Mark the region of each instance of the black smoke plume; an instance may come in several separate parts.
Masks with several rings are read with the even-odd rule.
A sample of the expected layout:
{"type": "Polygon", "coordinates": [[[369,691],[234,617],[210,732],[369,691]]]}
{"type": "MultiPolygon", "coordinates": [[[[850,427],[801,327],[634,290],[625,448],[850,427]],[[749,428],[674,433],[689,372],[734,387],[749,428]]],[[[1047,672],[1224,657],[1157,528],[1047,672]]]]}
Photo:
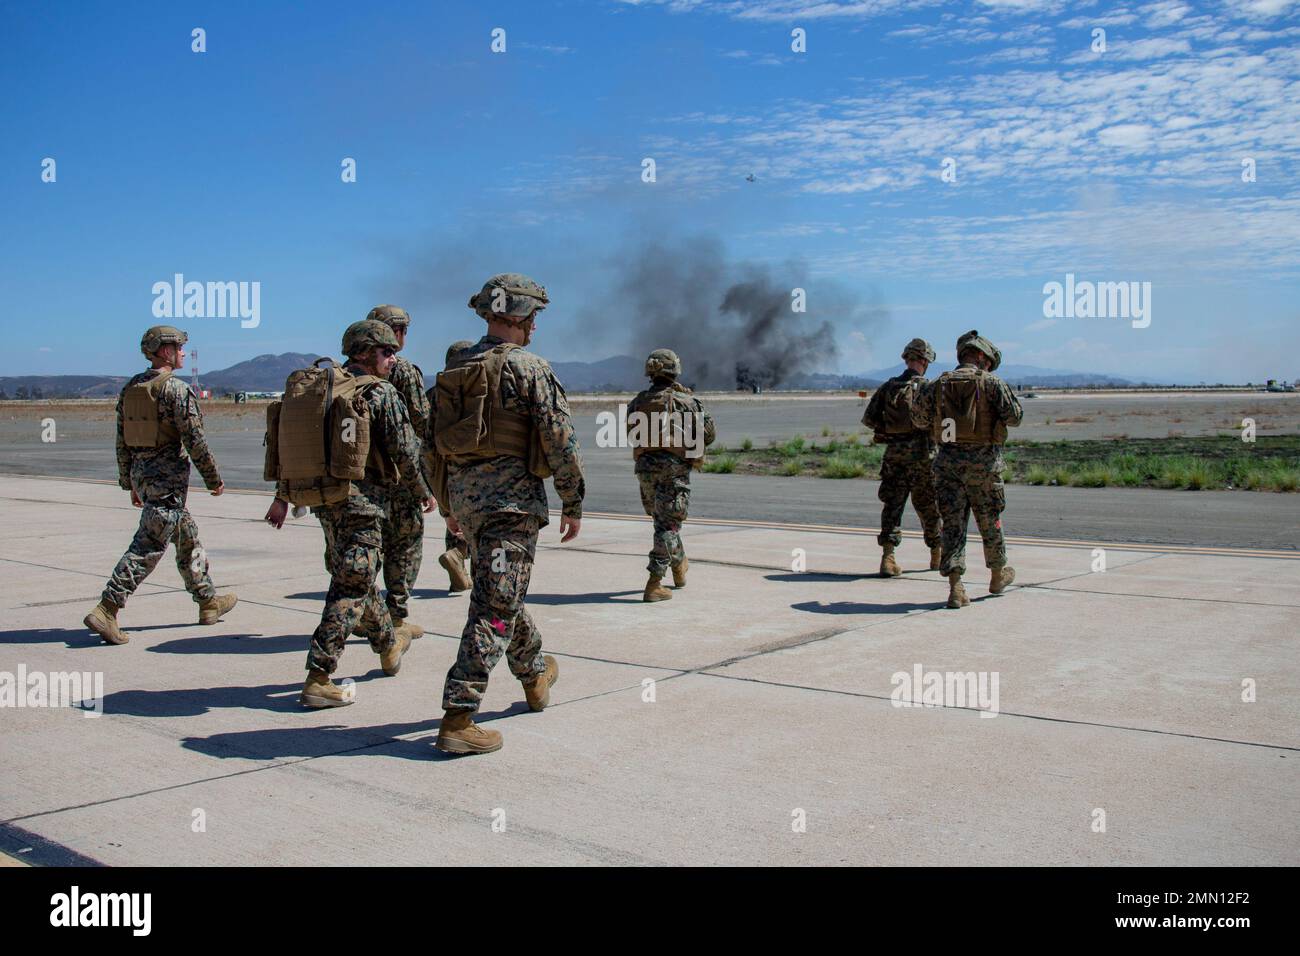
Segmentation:
{"type": "Polygon", "coordinates": [[[777,387],[799,376],[834,366],[838,353],[831,317],[862,316],[858,301],[842,287],[825,280],[810,280],[804,267],[795,262],[774,266],[729,262],[719,239],[699,237],[681,240],[647,242],[617,258],[613,307],[587,316],[588,322],[600,322],[607,331],[610,318],[617,316],[628,331],[628,346],[638,359],[656,348],[672,348],[683,359],[683,381],[700,388],[760,390],[777,387]],[[794,289],[804,289],[806,312],[793,311],[794,289]]]}

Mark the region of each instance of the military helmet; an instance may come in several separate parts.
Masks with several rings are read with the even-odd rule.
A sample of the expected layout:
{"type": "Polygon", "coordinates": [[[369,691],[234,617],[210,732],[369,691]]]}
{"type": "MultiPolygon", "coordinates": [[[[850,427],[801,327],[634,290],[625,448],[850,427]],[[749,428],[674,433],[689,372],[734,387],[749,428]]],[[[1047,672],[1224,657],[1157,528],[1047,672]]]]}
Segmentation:
{"type": "Polygon", "coordinates": [[[519,320],[527,319],[550,303],[545,288],[528,277],[518,273],[504,273],[493,276],[485,283],[480,291],[469,299],[469,305],[480,317],[505,321],[510,324],[520,324],[519,320]]]}
{"type": "Polygon", "coordinates": [[[453,343],[448,349],[445,358],[445,363],[450,363],[454,355],[471,347],[475,344],[468,340],[460,340],[453,343]]]}
{"type": "Polygon", "coordinates": [[[905,347],[901,356],[904,361],[911,359],[923,360],[928,363],[933,363],[936,359],[936,352],[926,340],[919,338],[913,338],[905,347]]]}
{"type": "Polygon", "coordinates": [[[1001,352],[985,337],[976,330],[971,330],[959,337],[956,346],[957,355],[959,360],[962,352],[968,348],[974,348],[986,355],[991,361],[990,371],[996,371],[1001,361],[1001,352]]]}
{"type": "Polygon", "coordinates": [[[188,340],[187,333],[177,328],[170,326],[161,325],[149,328],[143,335],[140,346],[143,354],[151,359],[163,345],[168,344],[184,345],[188,340]]]}
{"type": "Polygon", "coordinates": [[[656,349],[650,353],[645,364],[645,374],[652,379],[662,377],[676,379],[681,373],[682,369],[680,360],[676,353],[668,349],[656,349]]]}
{"type": "Polygon", "coordinates": [[[405,329],[411,324],[411,317],[405,310],[397,306],[384,304],[373,307],[366,316],[366,320],[372,320],[381,322],[395,329],[405,329]]]}
{"type": "Polygon", "coordinates": [[[345,330],[342,340],[342,353],[351,358],[374,346],[387,347],[396,350],[400,347],[392,329],[383,322],[369,319],[355,322],[345,330]]]}

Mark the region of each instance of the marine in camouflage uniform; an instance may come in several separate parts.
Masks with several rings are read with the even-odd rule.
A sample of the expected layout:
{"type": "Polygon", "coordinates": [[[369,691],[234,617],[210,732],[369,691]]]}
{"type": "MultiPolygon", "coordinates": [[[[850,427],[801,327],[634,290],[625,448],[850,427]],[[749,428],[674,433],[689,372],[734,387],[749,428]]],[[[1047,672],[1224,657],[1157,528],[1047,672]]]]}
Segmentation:
{"type": "Polygon", "coordinates": [[[212,625],[238,602],[233,594],[218,597],[210,576],[207,556],[199,540],[196,523],[186,507],[191,465],[198,469],[209,492],[218,496],[225,489],[215,460],[204,437],[202,414],[195,394],[183,380],[171,375],[156,387],[157,438],[154,447],[133,447],[128,444],[124,425],[124,407],[129,390],[182,367],[187,334],[170,326],[154,326],[145,332],[140,351],[153,362],[153,368],[132,377],[124,387],[116,406],[116,453],[120,488],[131,492],[133,503],[143,507],[138,529],[126,553],[120,558],[96,606],[83,622],[111,644],[123,644],[129,640],[118,628],[116,614],[160,561],[169,543],[175,545],[177,568],[187,590],[200,606],[199,623],[212,625]]]}
{"type": "MultiPolygon", "coordinates": [[[[449,593],[459,593],[469,591],[473,585],[465,566],[469,558],[469,545],[463,534],[458,535],[446,528],[444,538],[444,552],[439,558],[439,562],[449,575],[449,593]]],[[[429,389],[426,395],[430,410],[424,444],[424,458],[426,475],[432,477],[438,460],[435,450],[433,424],[436,417],[437,399],[437,390],[435,385],[429,389]]],[[[460,340],[450,345],[446,353],[444,367],[451,363],[455,355],[474,346],[470,340],[460,340]]]]}
{"type": "MultiPolygon", "coordinates": [[[[330,681],[351,633],[358,632],[366,636],[373,651],[380,654],[384,674],[395,675],[412,636],[408,625],[399,621],[396,625],[375,584],[382,564],[383,529],[394,488],[403,487],[418,500],[425,501],[432,497],[420,469],[420,446],[401,395],[385,380],[362,389],[370,419],[369,441],[396,471],[396,481],[367,463],[365,477],[351,482],[351,494],[341,502],[312,508],[322,525],[328,548],[327,565],[332,575],[321,620],[313,634],[306,664],[309,674],[302,694],[303,703],[314,708],[351,704],[352,697],[330,681]]],[[[361,321],[350,326],[343,336],[343,350],[350,360],[346,370],[355,375],[382,375],[388,366],[378,349],[388,350],[388,362],[399,346],[391,328],[378,321],[361,321]],[[378,370],[360,361],[372,353],[378,370]]],[[[277,502],[266,519],[278,527],[282,523],[289,499],[287,481],[277,486],[277,502]]]]}
{"type": "Polygon", "coordinates": [[[887,445],[881,467],[881,478],[878,496],[883,505],[878,543],[882,549],[880,574],[887,578],[902,574],[893,554],[902,540],[901,520],[909,495],[922,526],[925,543],[931,552],[930,570],[939,570],[941,557],[941,520],[933,483],[932,464],[937,447],[929,430],[915,428],[910,421],[910,404],[926,381],[925,373],[935,358],[935,351],[924,339],[915,338],[908,343],[901,356],[908,365],[901,374],[886,381],[872,395],[861,422],[874,430],[873,443],[887,445]]]}
{"type": "Polygon", "coordinates": [[[933,467],[936,494],[943,521],[943,546],[940,570],[950,581],[949,607],[958,608],[970,604],[961,579],[966,569],[966,534],[970,516],[974,515],[982,537],[985,565],[991,569],[990,592],[998,595],[1014,580],[1015,570],[1008,565],[1001,518],[1005,505],[1003,445],[1007,427],[1019,426],[1024,412],[1010,387],[993,373],[1001,363],[1001,353],[989,340],[973,330],[962,335],[957,342],[958,367],[925,386],[916,405],[916,423],[931,426],[940,443],[933,467]],[[964,377],[975,382],[969,412],[974,424],[972,437],[963,437],[954,420],[945,421],[941,403],[946,382],[964,377]],[[945,441],[945,427],[950,433],[945,441]]]}
{"type": "MultiPolygon", "coordinates": [[[[542,637],[524,604],[540,529],[549,523],[545,485],[525,458],[506,454],[475,460],[446,460],[446,500],[438,505],[466,537],[471,560],[473,580],[467,619],[456,660],[447,675],[443,697],[444,715],[437,743],[439,749],[460,753],[487,753],[501,747],[501,734],[475,725],[471,718],[481,705],[491,671],[504,652],[512,674],[522,682],[529,709],[544,710],[559,669],[554,658],[542,654],[542,637]]],[[[507,351],[500,377],[500,407],[528,422],[562,503],[561,541],[573,539],[580,526],[585,486],[578,444],[564,390],[546,361],[520,347],[507,351]]],[[[456,356],[456,366],[505,344],[528,345],[537,313],[549,302],[544,288],[522,274],[495,275],[469,303],[489,324],[489,334],[456,356]]]]}
{"type": "MultiPolygon", "coordinates": [[[[385,598],[392,618],[399,622],[409,618],[409,601],[421,568],[423,555],[424,514],[421,499],[404,486],[393,487],[389,497],[388,509],[383,528],[383,576],[386,589],[385,598]]],[[[430,421],[430,408],[420,367],[398,354],[388,379],[405,404],[418,444],[422,446],[430,421]]],[[[405,310],[393,305],[380,305],[371,310],[366,319],[383,322],[393,330],[400,347],[404,347],[411,318],[405,310]]],[[[424,633],[416,625],[412,625],[413,637],[424,633]]],[[[426,484],[431,477],[426,473],[426,484]]]]}
{"type": "MultiPolygon", "coordinates": [[[[648,357],[645,370],[652,383],[651,388],[642,391],[628,404],[627,411],[630,431],[636,421],[634,414],[647,417],[670,410],[690,419],[691,433],[675,436],[683,440],[676,451],[663,448],[644,447],[634,451],[635,467],[643,508],[653,520],[653,541],[648,564],[649,577],[643,595],[643,601],[652,602],[670,599],[673,593],[662,585],[662,580],[671,569],[675,587],[685,587],[689,564],[681,538],[681,529],[688,516],[691,472],[703,459],[704,447],[714,442],[716,435],[714,422],[697,397],[676,381],[681,373],[680,358],[670,349],[657,349],[648,357]],[[690,438],[692,448],[686,449],[685,438],[690,438]],[[700,453],[690,457],[687,450],[700,453]]],[[[660,444],[671,444],[673,439],[660,431],[660,444]]]]}

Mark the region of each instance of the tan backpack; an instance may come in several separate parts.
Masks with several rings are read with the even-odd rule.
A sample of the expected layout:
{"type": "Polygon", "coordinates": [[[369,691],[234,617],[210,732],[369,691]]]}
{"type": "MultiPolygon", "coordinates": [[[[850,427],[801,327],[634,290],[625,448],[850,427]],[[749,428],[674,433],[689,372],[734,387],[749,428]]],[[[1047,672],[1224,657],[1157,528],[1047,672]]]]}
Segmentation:
{"type": "Polygon", "coordinates": [[[394,470],[370,443],[370,414],[365,392],[383,380],[373,375],[352,375],[329,358],[321,358],[310,367],[291,373],[286,382],[283,400],[268,405],[264,481],[287,481],[290,502],[304,507],[341,502],[353,492],[349,482],[365,478],[367,463],[387,476],[394,470]]]}
{"type": "Polygon", "coordinates": [[[884,432],[888,435],[900,435],[917,431],[912,419],[913,407],[919,392],[922,379],[918,376],[889,389],[882,398],[881,415],[884,425],[884,432]]]}
{"type": "Polygon", "coordinates": [[[159,418],[159,399],[164,385],[174,372],[169,368],[152,378],[127,386],[123,394],[123,437],[127,446],[134,448],[155,448],[180,440],[180,433],[173,422],[159,418]]]}
{"type": "Polygon", "coordinates": [[[942,374],[937,385],[937,413],[933,426],[936,437],[941,441],[945,420],[953,420],[955,427],[955,442],[959,444],[1003,444],[1007,436],[1006,424],[996,417],[989,395],[989,374],[982,369],[959,368],[942,374]]]}
{"type": "Polygon", "coordinates": [[[454,464],[464,464],[504,455],[523,458],[528,464],[529,472],[540,478],[549,477],[552,473],[541,445],[538,432],[530,418],[505,409],[502,405],[500,379],[509,352],[521,346],[504,343],[488,351],[455,360],[436,377],[436,414],[433,431],[436,450],[441,457],[454,464]]]}
{"type": "MultiPolygon", "coordinates": [[[[688,456],[684,436],[680,430],[674,427],[663,427],[661,423],[666,421],[671,426],[672,419],[663,419],[652,428],[647,435],[647,444],[633,447],[634,461],[650,450],[666,451],[684,460],[695,470],[702,468],[705,460],[704,454],[694,458],[688,456]]],[[[636,410],[648,416],[658,416],[677,412],[683,417],[695,414],[695,409],[684,399],[679,399],[678,394],[691,395],[690,389],[675,382],[672,387],[663,390],[643,404],[638,405],[636,410]]],[[[702,441],[702,418],[697,420],[696,425],[702,441]]],[[[629,434],[633,430],[629,424],[629,434]]]]}

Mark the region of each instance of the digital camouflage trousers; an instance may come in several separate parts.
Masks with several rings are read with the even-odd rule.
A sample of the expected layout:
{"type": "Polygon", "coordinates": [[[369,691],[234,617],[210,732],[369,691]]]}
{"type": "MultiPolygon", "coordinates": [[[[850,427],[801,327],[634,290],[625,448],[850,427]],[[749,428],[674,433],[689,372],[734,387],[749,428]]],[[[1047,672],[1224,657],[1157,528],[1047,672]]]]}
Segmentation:
{"type": "Polygon", "coordinates": [[[878,496],[883,504],[881,515],[881,530],[878,536],[878,544],[897,547],[902,540],[901,527],[902,517],[909,495],[922,527],[926,546],[932,548],[941,545],[941,518],[935,490],[931,458],[901,455],[892,457],[888,449],[881,465],[881,480],[878,496]]]}
{"type": "Polygon", "coordinates": [[[686,557],[681,537],[681,529],[688,515],[690,496],[690,466],[683,462],[666,468],[637,473],[643,509],[653,520],[653,541],[649,557],[648,570],[651,576],[662,578],[686,557]]]}
{"type": "Polygon", "coordinates": [[[174,496],[162,501],[146,501],[143,507],[138,528],[129,547],[117,564],[102,594],[102,600],[121,608],[160,561],[169,543],[175,545],[177,567],[186,588],[197,602],[208,600],[215,596],[206,554],[199,541],[196,523],[183,504],[183,495],[178,505],[174,496]]]}
{"type": "Polygon", "coordinates": [[[467,619],[456,660],[445,679],[443,707],[447,710],[478,710],[487,687],[489,674],[504,652],[512,675],[525,682],[545,672],[541,637],[524,604],[530,579],[541,521],[533,515],[510,512],[456,515],[469,546],[473,582],[467,619]]]}
{"type": "Polygon", "coordinates": [[[365,634],[373,650],[379,654],[395,640],[393,621],[376,585],[381,560],[383,508],[363,495],[354,495],[339,504],[319,507],[313,510],[320,521],[326,542],[326,564],[331,576],[321,620],[313,635],[306,666],[330,674],[336,670],[348,637],[357,629],[365,634]]]}
{"type": "Polygon", "coordinates": [[[399,622],[409,616],[409,601],[421,568],[423,552],[424,517],[421,500],[405,488],[399,486],[390,490],[386,517],[382,527],[383,577],[386,590],[385,599],[392,617],[399,622]]]}
{"type": "Polygon", "coordinates": [[[990,448],[997,452],[997,446],[971,446],[970,450],[957,446],[942,446],[933,466],[935,491],[942,520],[942,552],[941,573],[946,576],[953,571],[966,572],[966,538],[969,519],[973,513],[982,538],[985,564],[990,569],[1006,566],[1007,559],[1001,516],[1006,507],[1001,455],[982,453],[976,450],[990,448]]]}

